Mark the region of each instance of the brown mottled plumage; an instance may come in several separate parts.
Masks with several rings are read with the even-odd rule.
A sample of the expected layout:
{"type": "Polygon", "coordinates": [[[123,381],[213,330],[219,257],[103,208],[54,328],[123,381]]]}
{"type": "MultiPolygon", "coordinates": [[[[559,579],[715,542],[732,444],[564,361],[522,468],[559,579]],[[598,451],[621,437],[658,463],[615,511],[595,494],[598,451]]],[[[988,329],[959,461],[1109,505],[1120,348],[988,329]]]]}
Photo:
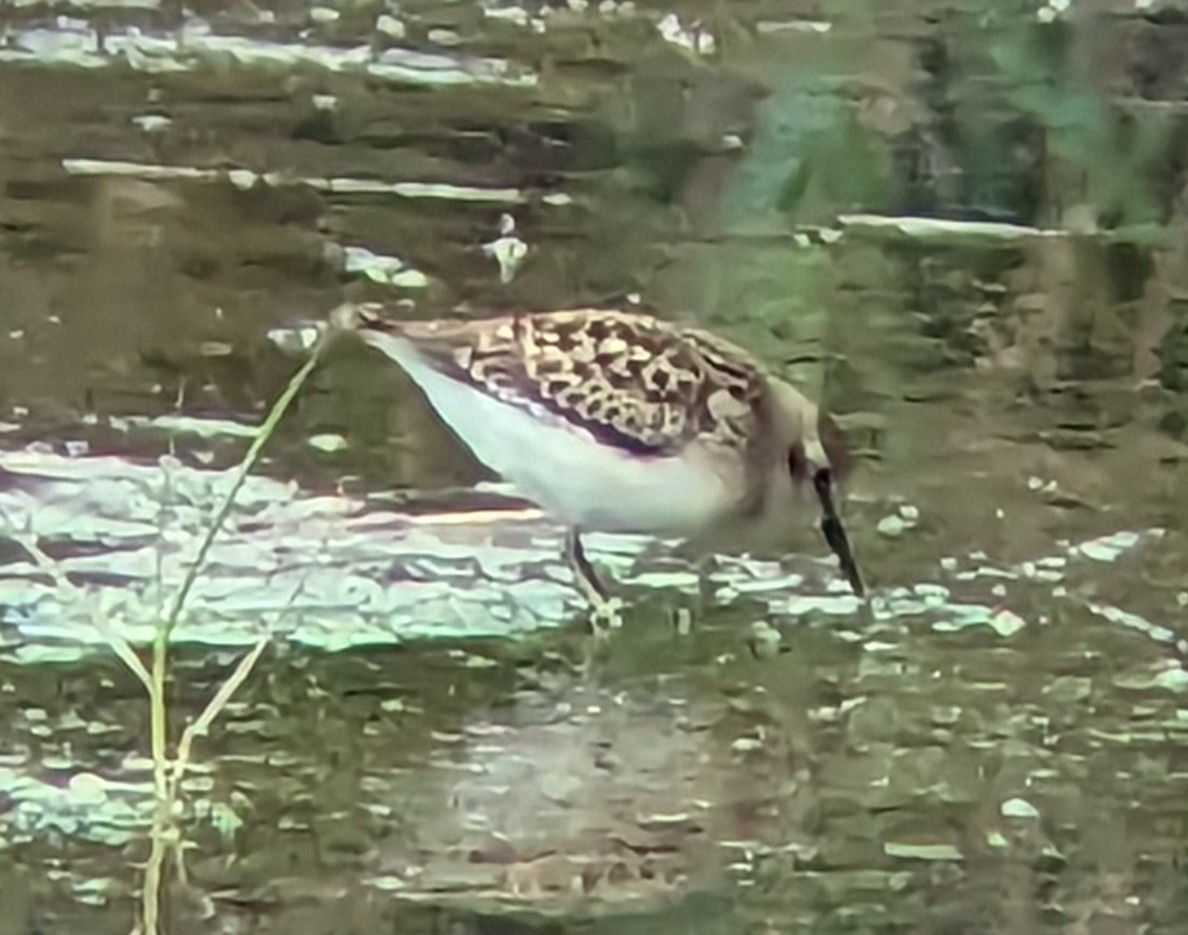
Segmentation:
{"type": "Polygon", "coordinates": [[[581,551],[580,531],[639,531],[678,536],[713,546],[744,547],[767,545],[785,540],[801,485],[811,480],[825,512],[826,535],[856,593],[863,589],[831,501],[832,480],[848,467],[843,437],[829,418],[791,386],[773,377],[758,361],[738,347],[705,331],[676,326],[645,315],[596,308],[519,314],[477,320],[391,321],[377,304],[336,309],[331,318],[337,327],[354,331],[404,367],[442,417],[479,458],[569,525],[570,557],[595,604],[609,600],[581,551]]]}
{"type": "Polygon", "coordinates": [[[759,366],[739,349],[702,332],[677,330],[653,318],[607,310],[594,317],[587,311],[572,311],[515,315],[477,321],[408,322],[389,327],[415,343],[429,362],[445,373],[462,379],[506,402],[522,406],[539,405],[589,431],[606,443],[648,455],[672,455],[697,436],[708,435],[744,444],[754,435],[764,391],[759,366]]]}

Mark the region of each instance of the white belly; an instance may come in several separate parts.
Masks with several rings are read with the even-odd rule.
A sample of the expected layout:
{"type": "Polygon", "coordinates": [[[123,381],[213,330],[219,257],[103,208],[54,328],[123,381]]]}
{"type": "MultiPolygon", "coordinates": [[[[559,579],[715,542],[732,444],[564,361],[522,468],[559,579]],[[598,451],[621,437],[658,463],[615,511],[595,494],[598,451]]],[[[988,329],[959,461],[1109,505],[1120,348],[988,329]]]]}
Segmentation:
{"type": "Polygon", "coordinates": [[[678,537],[694,536],[710,528],[731,512],[741,493],[726,482],[707,456],[640,458],[597,443],[590,434],[545,411],[537,414],[498,400],[446,376],[424,363],[406,340],[372,332],[364,335],[367,342],[398,362],[426,396],[439,416],[480,460],[565,524],[589,531],[650,533],[678,537]]]}

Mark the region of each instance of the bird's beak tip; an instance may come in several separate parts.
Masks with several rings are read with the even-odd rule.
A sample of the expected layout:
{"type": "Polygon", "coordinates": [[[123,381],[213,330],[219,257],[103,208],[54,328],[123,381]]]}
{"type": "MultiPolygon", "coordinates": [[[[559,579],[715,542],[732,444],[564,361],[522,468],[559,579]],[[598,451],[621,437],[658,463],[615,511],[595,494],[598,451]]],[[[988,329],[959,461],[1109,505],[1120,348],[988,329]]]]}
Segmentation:
{"type": "Polygon", "coordinates": [[[814,485],[822,510],[821,532],[838,560],[840,569],[846,578],[855,596],[861,599],[865,597],[865,586],[846,533],[836,510],[832,494],[833,485],[831,476],[828,470],[821,470],[814,477],[814,485]]]}

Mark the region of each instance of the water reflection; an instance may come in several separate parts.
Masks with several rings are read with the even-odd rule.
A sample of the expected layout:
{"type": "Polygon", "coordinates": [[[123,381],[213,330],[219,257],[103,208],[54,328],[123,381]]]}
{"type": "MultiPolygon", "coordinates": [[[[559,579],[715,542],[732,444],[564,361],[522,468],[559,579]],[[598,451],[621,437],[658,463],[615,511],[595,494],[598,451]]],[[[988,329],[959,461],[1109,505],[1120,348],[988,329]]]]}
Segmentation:
{"type": "Polygon", "coordinates": [[[1159,5],[935,4],[870,10],[843,3],[719,8],[462,2],[381,7],[127,4],[5,7],[0,57],[0,506],[32,528],[92,602],[73,605],[12,547],[0,552],[0,914],[20,931],[127,930],[151,811],[145,703],[87,624],[94,607],[130,637],[145,640],[255,422],[298,364],[307,326],[345,299],[399,302],[413,315],[633,301],[722,330],[839,412],[862,459],[846,504],[875,598],[858,607],[814,544],[780,564],[723,556],[710,573],[714,606],[687,637],[673,633],[664,611],[694,584],[664,543],[608,537],[591,545],[638,606],[624,631],[595,654],[571,628],[577,601],[558,559],[559,531],[483,477],[400,374],[346,348],[327,360],[249,485],[179,631],[171,703],[182,719],[201,710],[243,647],[270,631],[270,655],[206,740],[186,781],[189,884],[173,890],[169,910],[186,930],[393,928],[406,931],[512,931],[526,926],[661,931],[1176,931],[1182,911],[1185,706],[1186,325],[1178,21],[1159,5]],[[493,245],[515,235],[512,266],[493,245]]]}

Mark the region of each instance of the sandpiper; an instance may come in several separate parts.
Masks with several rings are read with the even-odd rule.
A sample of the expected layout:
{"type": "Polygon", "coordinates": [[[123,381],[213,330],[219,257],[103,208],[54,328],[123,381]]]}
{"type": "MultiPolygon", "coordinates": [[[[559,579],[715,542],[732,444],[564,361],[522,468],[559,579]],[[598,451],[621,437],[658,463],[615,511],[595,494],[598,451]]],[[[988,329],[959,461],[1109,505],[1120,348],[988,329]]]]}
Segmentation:
{"type": "Polygon", "coordinates": [[[805,488],[812,488],[822,512],[821,529],[854,593],[863,595],[863,583],[833,501],[834,482],[849,467],[845,440],[834,422],[811,401],[740,348],[708,332],[667,323],[647,315],[609,309],[576,309],[463,320],[395,321],[379,303],[341,305],[331,313],[332,328],[354,332],[405,370],[438,414],[475,456],[567,527],[567,557],[591,605],[593,626],[617,625],[621,600],[612,597],[586,556],[580,536],[588,532],[642,533],[685,540],[700,552],[781,548],[805,520],[805,488]]]}

